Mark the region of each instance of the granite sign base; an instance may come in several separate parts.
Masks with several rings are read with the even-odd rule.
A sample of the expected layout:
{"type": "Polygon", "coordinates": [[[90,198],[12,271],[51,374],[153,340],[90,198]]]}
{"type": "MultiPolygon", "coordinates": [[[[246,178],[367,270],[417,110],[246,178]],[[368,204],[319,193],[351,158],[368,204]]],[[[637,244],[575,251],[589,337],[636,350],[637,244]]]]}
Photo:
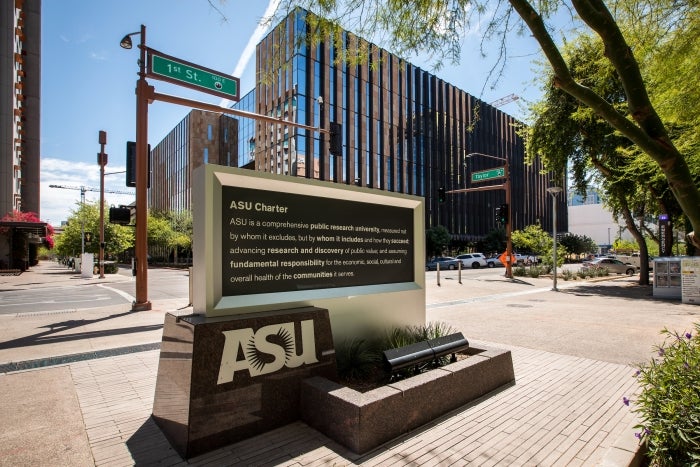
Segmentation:
{"type": "Polygon", "coordinates": [[[315,375],[337,381],[336,362],[328,310],[314,307],[304,307],[259,313],[213,318],[197,315],[178,317],[168,313],[165,318],[153,410],[153,418],[178,453],[186,459],[265,432],[300,419],[301,381],[315,375]]]}
{"type": "Polygon", "coordinates": [[[468,349],[469,358],[396,382],[362,393],[321,377],[311,378],[305,381],[302,393],[302,421],[358,454],[362,455],[379,446],[501,388],[514,384],[515,378],[511,351],[485,347],[468,349]]]}

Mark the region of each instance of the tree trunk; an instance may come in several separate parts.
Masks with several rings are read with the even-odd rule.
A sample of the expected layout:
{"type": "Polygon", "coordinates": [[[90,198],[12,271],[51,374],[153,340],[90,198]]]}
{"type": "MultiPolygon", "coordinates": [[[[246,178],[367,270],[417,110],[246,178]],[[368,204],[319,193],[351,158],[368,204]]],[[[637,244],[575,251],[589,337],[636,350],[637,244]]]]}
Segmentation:
{"type": "MultiPolygon", "coordinates": [[[[617,24],[602,0],[571,0],[579,16],[601,37],[606,49],[606,56],[616,69],[624,88],[633,122],[589,88],[582,85],[574,80],[566,63],[546,28],[541,17],[527,0],[509,0],[509,2],[527,25],[540,45],[555,74],[555,85],[589,107],[612,126],[633,142],[657,163],[668,181],[671,191],[695,231],[700,232],[700,191],[695,184],[686,161],[671,141],[663,124],[649,100],[639,67],[617,24]]],[[[700,237],[692,234],[688,236],[688,241],[700,248],[700,237]]]]}
{"type": "Polygon", "coordinates": [[[622,209],[622,213],[627,229],[632,235],[639,246],[640,258],[640,270],[639,285],[649,285],[648,250],[645,239],[640,231],[637,227],[631,214],[627,206],[622,209]]]}

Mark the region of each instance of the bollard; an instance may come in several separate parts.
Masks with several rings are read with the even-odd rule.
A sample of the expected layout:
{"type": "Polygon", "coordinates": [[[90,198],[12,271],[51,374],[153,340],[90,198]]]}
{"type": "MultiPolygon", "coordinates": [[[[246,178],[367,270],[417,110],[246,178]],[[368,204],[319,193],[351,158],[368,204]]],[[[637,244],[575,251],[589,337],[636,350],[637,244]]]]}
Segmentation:
{"type": "Polygon", "coordinates": [[[458,267],[458,282],[461,286],[462,282],[462,273],[461,275],[462,269],[462,261],[460,261],[458,267]]]}
{"type": "Polygon", "coordinates": [[[436,269],[437,285],[440,286],[441,286],[440,281],[440,265],[438,261],[436,264],[436,269]]]}

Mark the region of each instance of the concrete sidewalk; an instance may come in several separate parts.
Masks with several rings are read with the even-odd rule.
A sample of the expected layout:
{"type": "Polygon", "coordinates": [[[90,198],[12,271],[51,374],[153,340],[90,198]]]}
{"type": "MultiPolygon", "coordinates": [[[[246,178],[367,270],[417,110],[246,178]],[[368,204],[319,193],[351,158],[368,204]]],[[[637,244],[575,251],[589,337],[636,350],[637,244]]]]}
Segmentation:
{"type": "MultiPolygon", "coordinates": [[[[300,421],[188,461],[196,465],[631,465],[638,447],[631,427],[636,423],[634,412],[622,403],[622,396],[633,397],[637,389],[632,362],[647,360],[661,328],[689,329],[700,311],[699,307],[652,299],[649,287],[639,287],[626,277],[595,283],[560,283],[560,292],[551,292],[551,279],[527,279],[512,281],[474,273],[459,284],[455,274],[443,274],[440,288],[434,284],[434,273],[428,273],[427,300],[428,319],[444,321],[463,332],[475,346],[481,343],[512,350],[517,384],[455,411],[359,458],[300,421]]],[[[60,364],[0,375],[1,407],[5,416],[0,424],[0,465],[188,465],[173,450],[150,418],[155,387],[161,327],[164,313],[182,308],[181,313],[188,313],[183,299],[154,302],[152,312],[130,313],[130,306],[75,311],[69,315],[0,316],[0,364],[36,360],[60,364]],[[60,363],[63,357],[81,352],[85,359],[60,363]]],[[[37,268],[33,273],[0,280],[0,288],[57,286],[72,279],[49,274],[50,268],[37,268]]]]}

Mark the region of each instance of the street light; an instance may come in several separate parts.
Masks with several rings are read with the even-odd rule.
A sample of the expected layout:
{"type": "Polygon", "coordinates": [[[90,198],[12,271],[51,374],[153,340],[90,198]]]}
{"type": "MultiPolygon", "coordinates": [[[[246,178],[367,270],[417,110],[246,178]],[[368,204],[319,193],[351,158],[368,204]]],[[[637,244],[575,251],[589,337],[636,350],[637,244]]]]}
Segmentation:
{"type": "Polygon", "coordinates": [[[557,286],[557,218],[556,201],[557,195],[563,191],[563,188],[559,186],[552,186],[554,187],[547,188],[547,192],[552,195],[553,223],[553,291],[558,291],[557,286]]]}
{"type": "Polygon", "coordinates": [[[105,244],[104,221],[104,185],[105,167],[108,161],[108,155],[104,152],[104,148],[107,143],[107,133],[101,130],[99,133],[98,141],[100,145],[100,151],[98,154],[98,164],[100,167],[100,216],[99,220],[100,226],[100,240],[98,261],[99,267],[99,278],[104,280],[104,262],[105,244]]]}
{"type": "Polygon", "coordinates": [[[512,266],[512,212],[513,210],[511,204],[511,189],[509,167],[509,162],[507,158],[476,152],[466,154],[465,159],[467,159],[473,156],[480,156],[502,161],[504,162],[504,175],[505,181],[503,185],[505,192],[505,201],[508,207],[507,210],[507,217],[505,225],[506,229],[506,270],[505,277],[513,279],[512,266]]]}
{"type": "Polygon", "coordinates": [[[131,35],[140,35],[139,47],[140,51],[138,79],[136,89],[136,202],[135,254],[136,262],[136,296],[132,306],[132,311],[146,311],[151,309],[151,304],[148,300],[147,281],[148,268],[147,253],[147,190],[148,166],[147,162],[148,152],[147,146],[148,132],[148,104],[149,88],[146,78],[146,27],[141,24],[140,31],[127,34],[120,42],[121,48],[132,49],[131,35]]]}

